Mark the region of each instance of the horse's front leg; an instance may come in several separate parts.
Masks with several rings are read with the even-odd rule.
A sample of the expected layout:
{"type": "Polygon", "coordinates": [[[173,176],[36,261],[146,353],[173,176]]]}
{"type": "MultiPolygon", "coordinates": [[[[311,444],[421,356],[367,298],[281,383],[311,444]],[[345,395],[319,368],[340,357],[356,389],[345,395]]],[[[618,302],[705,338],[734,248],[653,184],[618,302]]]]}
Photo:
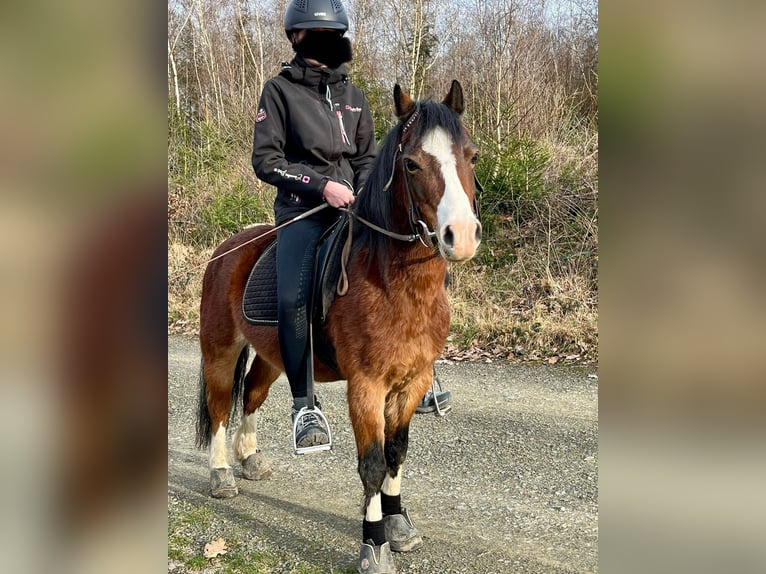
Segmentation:
{"type": "Polygon", "coordinates": [[[386,537],[393,551],[406,552],[414,550],[422,545],[422,539],[407,511],[401,504],[401,494],[402,468],[407,455],[409,426],[413,414],[422,395],[419,390],[427,377],[424,376],[398,393],[391,393],[388,398],[385,411],[386,427],[386,439],[384,447],[384,453],[386,461],[386,476],[381,488],[381,503],[386,537]]]}
{"type": "Polygon", "coordinates": [[[386,461],[384,453],[385,435],[385,422],[384,411],[386,390],[381,383],[365,378],[349,376],[348,389],[349,412],[355,436],[358,456],[358,471],[364,490],[362,540],[360,552],[358,571],[363,574],[396,574],[390,546],[386,539],[385,529],[381,504],[381,488],[386,477],[386,461]]]}

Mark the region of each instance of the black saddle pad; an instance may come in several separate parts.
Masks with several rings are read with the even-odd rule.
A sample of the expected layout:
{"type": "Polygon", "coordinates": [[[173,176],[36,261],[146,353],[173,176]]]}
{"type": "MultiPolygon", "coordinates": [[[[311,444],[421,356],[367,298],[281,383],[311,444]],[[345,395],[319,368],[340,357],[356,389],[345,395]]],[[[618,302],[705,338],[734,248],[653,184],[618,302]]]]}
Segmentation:
{"type": "Polygon", "coordinates": [[[255,325],[275,326],[278,324],[277,315],[276,252],[277,242],[276,238],[265,250],[252,269],[247,282],[242,303],[243,314],[247,321],[255,325]]]}
{"type": "MultiPolygon", "coordinates": [[[[318,245],[315,260],[315,267],[313,293],[314,306],[312,314],[315,324],[319,326],[323,324],[336,293],[337,282],[340,275],[340,257],[347,230],[347,216],[344,212],[323,235],[318,245]]],[[[252,269],[247,282],[242,303],[243,315],[248,322],[255,325],[277,326],[277,311],[276,250],[277,243],[275,239],[263,253],[252,269]]],[[[314,329],[316,334],[321,329],[314,329]]]]}

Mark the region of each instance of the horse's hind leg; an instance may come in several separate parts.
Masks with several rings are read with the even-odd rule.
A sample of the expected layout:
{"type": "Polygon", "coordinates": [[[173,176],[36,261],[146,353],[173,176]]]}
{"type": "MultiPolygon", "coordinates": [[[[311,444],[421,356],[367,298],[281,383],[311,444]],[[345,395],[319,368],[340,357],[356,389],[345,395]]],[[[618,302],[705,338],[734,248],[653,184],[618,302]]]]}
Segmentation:
{"type": "Polygon", "coordinates": [[[222,348],[203,346],[202,377],[198,423],[197,443],[199,447],[210,446],[209,460],[211,495],[216,498],[226,498],[236,496],[238,491],[228,457],[226,435],[227,424],[233,401],[240,394],[248,355],[248,348],[240,343],[222,348]]]}
{"type": "Polygon", "coordinates": [[[256,354],[245,380],[245,386],[242,422],[233,437],[232,444],[236,458],[242,465],[243,477],[252,480],[258,480],[266,478],[272,474],[272,469],[270,464],[258,447],[256,433],[257,413],[261,405],[267,397],[270,386],[279,376],[280,370],[270,364],[256,354]]]}

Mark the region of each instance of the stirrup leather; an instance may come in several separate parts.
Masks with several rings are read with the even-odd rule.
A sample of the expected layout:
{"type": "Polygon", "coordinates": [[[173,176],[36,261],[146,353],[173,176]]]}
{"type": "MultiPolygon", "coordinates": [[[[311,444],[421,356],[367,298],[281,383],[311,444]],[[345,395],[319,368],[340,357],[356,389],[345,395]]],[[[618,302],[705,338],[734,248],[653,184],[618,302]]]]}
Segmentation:
{"type": "Polygon", "coordinates": [[[327,419],[320,409],[316,408],[303,407],[297,413],[293,422],[293,438],[295,453],[298,455],[307,454],[329,450],[332,448],[332,436],[329,423],[327,419]],[[328,439],[328,443],[320,445],[316,445],[305,447],[299,447],[297,443],[297,426],[302,417],[309,415],[309,414],[318,415],[323,422],[327,431],[328,439]]]}

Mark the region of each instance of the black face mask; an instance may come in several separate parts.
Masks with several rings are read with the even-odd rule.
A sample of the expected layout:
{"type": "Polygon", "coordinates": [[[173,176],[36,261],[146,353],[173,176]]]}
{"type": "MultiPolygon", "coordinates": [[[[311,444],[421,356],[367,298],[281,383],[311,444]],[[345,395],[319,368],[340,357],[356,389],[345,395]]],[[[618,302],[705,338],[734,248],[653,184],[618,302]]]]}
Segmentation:
{"type": "Polygon", "coordinates": [[[293,48],[299,56],[305,59],[308,58],[313,59],[333,69],[338,67],[342,64],[352,60],[352,50],[350,40],[342,36],[340,33],[332,31],[318,31],[308,29],[299,44],[293,43],[293,48]]]}

